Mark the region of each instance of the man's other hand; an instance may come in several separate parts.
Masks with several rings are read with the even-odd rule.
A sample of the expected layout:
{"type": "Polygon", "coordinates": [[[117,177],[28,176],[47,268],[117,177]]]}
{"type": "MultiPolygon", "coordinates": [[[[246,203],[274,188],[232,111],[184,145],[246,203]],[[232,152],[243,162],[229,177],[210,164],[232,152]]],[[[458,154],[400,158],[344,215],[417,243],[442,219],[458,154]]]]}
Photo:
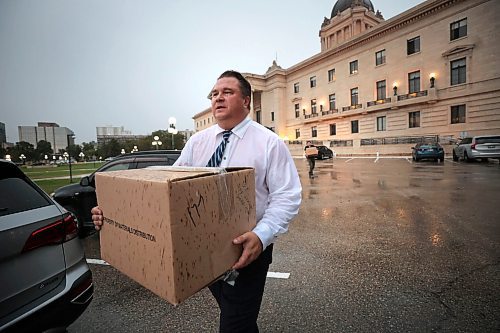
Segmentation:
{"type": "Polygon", "coordinates": [[[243,250],[242,254],[237,262],[233,265],[232,269],[240,269],[245,267],[255,260],[261,254],[263,250],[263,246],[259,238],[255,233],[250,231],[251,232],[247,232],[233,240],[233,244],[240,244],[243,246],[243,250]]]}

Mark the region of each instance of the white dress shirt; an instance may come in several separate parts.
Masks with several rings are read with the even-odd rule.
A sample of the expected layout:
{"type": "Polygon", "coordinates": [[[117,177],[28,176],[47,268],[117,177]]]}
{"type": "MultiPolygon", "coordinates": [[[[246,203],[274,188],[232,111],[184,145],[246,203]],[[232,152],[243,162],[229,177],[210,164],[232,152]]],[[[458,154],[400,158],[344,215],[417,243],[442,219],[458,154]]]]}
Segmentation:
{"type": "MultiPolygon", "coordinates": [[[[287,232],[290,220],[297,215],[301,201],[301,186],[297,170],[289,151],[281,139],[276,134],[265,127],[247,118],[232,129],[220,167],[253,167],[255,171],[256,211],[257,225],[253,230],[261,240],[264,249],[273,242],[278,235],[287,232]]],[[[206,166],[213,153],[222,140],[222,132],[225,130],[215,125],[193,135],[186,144],[174,166],[206,166]]]]}

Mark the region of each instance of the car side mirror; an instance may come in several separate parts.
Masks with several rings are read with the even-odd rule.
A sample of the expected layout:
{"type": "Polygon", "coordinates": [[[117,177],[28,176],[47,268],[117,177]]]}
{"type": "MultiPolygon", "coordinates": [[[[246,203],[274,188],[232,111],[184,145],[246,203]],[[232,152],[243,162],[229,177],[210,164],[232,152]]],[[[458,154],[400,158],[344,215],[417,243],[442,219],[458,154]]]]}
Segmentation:
{"type": "Polygon", "coordinates": [[[83,177],[82,177],[80,181],[80,185],[86,187],[86,186],[90,186],[90,181],[89,176],[85,176],[83,177]]]}
{"type": "Polygon", "coordinates": [[[411,147],[412,150],[416,149],[414,148],[416,147],[411,147]]]}

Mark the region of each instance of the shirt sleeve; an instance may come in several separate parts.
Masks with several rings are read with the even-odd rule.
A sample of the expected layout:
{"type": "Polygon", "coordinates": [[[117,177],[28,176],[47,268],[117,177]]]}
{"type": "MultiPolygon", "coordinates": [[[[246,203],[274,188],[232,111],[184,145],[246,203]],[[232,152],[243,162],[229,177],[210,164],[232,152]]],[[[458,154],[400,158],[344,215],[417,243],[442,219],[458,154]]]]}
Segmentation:
{"type": "Polygon", "coordinates": [[[301,201],[301,195],[302,189],[296,167],[290,154],[284,143],[277,138],[270,146],[267,156],[268,159],[267,164],[265,181],[269,192],[268,197],[268,203],[263,216],[258,222],[253,231],[257,234],[261,241],[264,249],[269,245],[274,242],[277,236],[288,231],[288,227],[289,223],[298,213],[301,201]]]}
{"type": "Polygon", "coordinates": [[[192,140],[188,140],[185,146],[184,147],[181,151],[181,153],[179,157],[173,165],[174,166],[193,166],[192,159],[192,140]]]}

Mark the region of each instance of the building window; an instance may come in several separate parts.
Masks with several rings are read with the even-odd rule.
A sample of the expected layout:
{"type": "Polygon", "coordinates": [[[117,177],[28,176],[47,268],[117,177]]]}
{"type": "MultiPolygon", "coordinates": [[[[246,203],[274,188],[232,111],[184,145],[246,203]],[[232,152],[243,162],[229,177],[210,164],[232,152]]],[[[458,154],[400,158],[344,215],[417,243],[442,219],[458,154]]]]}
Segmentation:
{"type": "Polygon", "coordinates": [[[408,40],[407,41],[407,54],[410,55],[415,53],[420,52],[420,38],[419,36],[412,39],[408,40]]]}
{"type": "Polygon", "coordinates": [[[350,61],[349,67],[350,65],[350,74],[357,74],[358,72],[358,62],[359,61],[355,60],[351,62],[350,61]]]}
{"type": "Polygon", "coordinates": [[[382,81],[380,81],[376,82],[377,94],[377,100],[384,100],[386,97],[386,81],[384,80],[382,81]]]}
{"type": "Polygon", "coordinates": [[[358,89],[357,87],[350,90],[351,92],[351,106],[354,106],[358,104],[358,89]]]}
{"type": "Polygon", "coordinates": [[[336,124],[330,124],[329,126],[330,130],[330,134],[331,136],[336,135],[336,124]]]}
{"type": "Polygon", "coordinates": [[[316,87],[316,76],[312,76],[314,77],[310,77],[310,87],[312,88],[316,87]]]}
{"type": "Polygon", "coordinates": [[[466,106],[464,105],[457,105],[451,107],[451,124],[464,123],[466,122],[466,106]]]}
{"type": "Polygon", "coordinates": [[[315,126],[311,128],[311,133],[312,137],[317,137],[317,127],[315,126]]]}
{"type": "Polygon", "coordinates": [[[379,116],[381,117],[377,117],[377,131],[386,131],[386,116],[379,116]]]}
{"type": "Polygon", "coordinates": [[[467,36],[467,18],[464,18],[464,19],[454,22],[450,24],[450,41],[452,41],[459,38],[467,36]]]}
{"type": "Polygon", "coordinates": [[[376,53],[376,66],[383,64],[385,64],[386,60],[385,55],[385,49],[377,52],[376,53]]]}
{"type": "Polygon", "coordinates": [[[300,136],[300,129],[295,129],[295,137],[297,140],[300,136]]]}
{"type": "Polygon", "coordinates": [[[455,85],[459,84],[466,83],[466,61],[465,57],[454,61],[451,61],[451,85],[455,85]]]}
{"type": "Polygon", "coordinates": [[[298,118],[300,117],[300,106],[299,104],[295,104],[295,117],[298,118]]]}
{"type": "Polygon", "coordinates": [[[359,133],[359,121],[357,120],[353,120],[355,121],[351,121],[351,133],[359,133]]]}
{"type": "Polygon", "coordinates": [[[336,108],[336,99],[335,94],[330,94],[329,97],[329,110],[335,110],[336,108]]]}
{"type": "Polygon", "coordinates": [[[314,100],[311,100],[311,113],[313,114],[317,113],[316,99],[312,99],[314,100]]]}
{"type": "Polygon", "coordinates": [[[273,112],[271,112],[271,121],[274,122],[275,120],[275,113],[273,112]]]}
{"type": "Polygon", "coordinates": [[[294,83],[294,93],[299,93],[300,87],[299,88],[299,83],[294,83]]]}
{"type": "Polygon", "coordinates": [[[409,90],[408,92],[409,94],[419,92],[420,90],[420,71],[416,71],[408,74],[408,84],[409,90]]]}
{"type": "Polygon", "coordinates": [[[415,111],[417,112],[410,112],[409,115],[409,128],[415,128],[420,127],[420,111],[415,111]]]}
{"type": "Polygon", "coordinates": [[[256,111],[256,122],[260,124],[261,122],[261,111],[256,111]]]}
{"type": "Polygon", "coordinates": [[[332,69],[328,70],[328,82],[331,82],[335,80],[335,69],[332,69]]]}

